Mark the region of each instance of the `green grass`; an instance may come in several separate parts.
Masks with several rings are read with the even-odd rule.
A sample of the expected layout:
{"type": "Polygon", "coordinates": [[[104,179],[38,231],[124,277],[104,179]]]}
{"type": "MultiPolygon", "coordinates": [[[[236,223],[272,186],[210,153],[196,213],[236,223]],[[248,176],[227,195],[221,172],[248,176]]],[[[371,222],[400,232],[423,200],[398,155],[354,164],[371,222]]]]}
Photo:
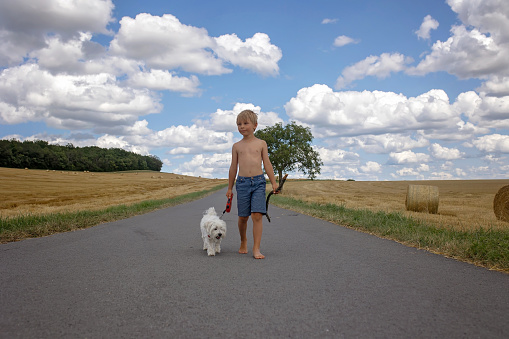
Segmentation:
{"type": "Polygon", "coordinates": [[[192,201],[203,197],[226,186],[223,184],[207,190],[191,193],[173,198],[157,200],[150,200],[130,205],[118,205],[95,211],[85,211],[39,215],[23,215],[8,218],[0,217],[0,243],[16,241],[28,238],[38,237],[90,227],[103,223],[123,219],[142,214],[159,209],[177,205],[192,201]]]}
{"type": "Polygon", "coordinates": [[[509,273],[509,230],[486,230],[480,228],[474,231],[458,231],[451,228],[440,228],[416,219],[406,217],[399,213],[376,212],[365,210],[348,209],[343,206],[328,204],[309,203],[282,196],[273,196],[270,202],[277,206],[295,211],[335,223],[344,226],[381,237],[391,239],[406,245],[422,249],[485,267],[509,273]]]}

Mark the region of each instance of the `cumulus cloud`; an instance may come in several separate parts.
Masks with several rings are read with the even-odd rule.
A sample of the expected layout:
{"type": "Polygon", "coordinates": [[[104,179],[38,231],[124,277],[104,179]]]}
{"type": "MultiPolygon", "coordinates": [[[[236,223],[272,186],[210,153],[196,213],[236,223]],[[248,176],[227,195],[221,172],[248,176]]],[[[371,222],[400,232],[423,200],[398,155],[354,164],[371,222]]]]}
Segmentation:
{"type": "Polygon", "coordinates": [[[146,88],[156,90],[168,90],[182,93],[187,96],[196,95],[202,92],[199,88],[200,82],[196,76],[192,75],[189,78],[185,77],[180,77],[168,71],[158,70],[153,69],[148,72],[139,72],[132,75],[127,82],[127,83],[133,87],[142,88],[146,88]]]}
{"type": "Polygon", "coordinates": [[[430,157],[429,155],[422,153],[415,153],[411,151],[402,151],[404,152],[394,153],[390,153],[389,158],[389,163],[396,164],[397,164],[419,163],[423,162],[425,163],[429,161],[430,157]]]}
{"type": "Polygon", "coordinates": [[[430,146],[430,151],[432,156],[437,159],[446,160],[453,160],[462,158],[465,155],[457,149],[444,147],[438,144],[439,143],[435,143],[430,146]]]}
{"type": "Polygon", "coordinates": [[[123,17],[120,21],[120,29],[110,44],[111,53],[138,60],[143,60],[147,66],[159,69],[181,69],[188,72],[210,75],[217,75],[232,72],[223,66],[222,61],[215,56],[210,49],[215,46],[214,39],[208,35],[207,29],[182,24],[174,15],[166,14],[162,16],[156,16],[146,13],[140,13],[135,18],[123,17]]]}
{"type": "Polygon", "coordinates": [[[360,167],[361,171],[365,173],[377,173],[381,172],[382,167],[381,164],[378,163],[373,161],[367,161],[365,165],[360,167]]]}
{"type": "Polygon", "coordinates": [[[505,56],[504,50],[509,46],[502,46],[497,44],[492,36],[486,36],[476,29],[469,30],[464,26],[456,26],[451,29],[453,35],[446,42],[438,41],[432,46],[431,51],[415,68],[411,68],[406,71],[410,74],[419,75],[424,75],[431,72],[445,71],[462,79],[473,78],[481,78],[493,74],[500,73],[506,75],[509,64],[509,60],[505,56]]]}
{"type": "Polygon", "coordinates": [[[400,152],[416,148],[424,147],[429,145],[429,141],[422,136],[413,137],[408,135],[386,133],[381,135],[369,135],[354,137],[342,138],[344,144],[361,149],[368,153],[383,154],[383,153],[400,152]]]}
{"type": "Polygon", "coordinates": [[[279,69],[278,62],[282,57],[282,53],[280,48],[270,43],[270,39],[268,35],[263,33],[257,33],[251,38],[249,38],[244,42],[240,39],[235,34],[223,35],[214,39],[217,45],[214,50],[220,58],[236,66],[248,69],[263,75],[275,75],[279,74],[279,69]]]}
{"type": "Polygon", "coordinates": [[[406,69],[409,63],[413,62],[413,59],[405,56],[399,53],[384,53],[379,56],[370,56],[355,64],[344,69],[341,76],[336,81],[335,89],[341,89],[346,87],[356,80],[360,80],[368,76],[374,76],[380,79],[384,79],[391,75],[391,73],[400,72],[406,69]]]}
{"type": "Polygon", "coordinates": [[[433,90],[415,97],[408,98],[404,95],[391,92],[371,91],[356,92],[352,91],[335,92],[326,85],[314,85],[298,91],[297,96],[291,99],[285,106],[287,115],[291,118],[313,126],[314,130],[319,133],[321,137],[344,136],[357,136],[371,134],[404,133],[412,131],[432,129],[441,130],[458,130],[458,124],[461,120],[460,115],[449,102],[447,94],[442,90],[433,90]]]}
{"type": "Polygon", "coordinates": [[[185,175],[193,176],[197,177],[200,176],[208,178],[223,177],[228,171],[231,161],[231,153],[215,153],[213,154],[197,154],[189,161],[182,164],[177,167],[176,172],[185,175]]]}
{"type": "Polygon", "coordinates": [[[140,13],[135,18],[125,17],[119,22],[121,26],[110,45],[111,53],[138,60],[143,60],[148,67],[167,70],[181,70],[194,73],[209,75],[219,75],[233,72],[224,64],[226,63],[248,69],[263,75],[277,75],[279,71],[278,63],[282,56],[280,48],[270,43],[270,37],[264,33],[258,33],[243,41],[234,34],[223,35],[216,38],[209,36],[206,29],[183,24],[173,15],[154,16],[147,13],[140,13]]]}
{"type": "Polygon", "coordinates": [[[482,0],[484,1],[468,0],[461,1],[453,0],[447,0],[448,4],[454,12],[458,13],[458,16],[463,23],[467,26],[473,26],[478,28],[483,33],[490,33],[499,43],[509,42],[509,3],[504,0],[482,0]]]}
{"type": "Polygon", "coordinates": [[[19,64],[30,51],[46,47],[45,37],[49,34],[56,35],[66,40],[78,36],[82,32],[87,32],[109,34],[107,27],[112,20],[112,13],[114,6],[111,0],[72,1],[48,0],[43,2],[30,0],[19,0],[15,1],[0,1],[0,65],[3,66],[19,64]]]}
{"type": "MultiPolygon", "coordinates": [[[[173,148],[172,153],[196,153],[199,149],[212,150],[231,148],[232,132],[236,130],[235,118],[228,124],[221,126],[216,133],[204,131],[203,126],[176,126],[157,132],[150,130],[147,120],[139,120],[141,116],[162,112],[160,91],[180,92],[184,96],[197,96],[201,94],[200,81],[195,74],[179,75],[180,71],[200,74],[217,75],[233,72],[224,65],[229,64],[248,69],[263,75],[275,75],[279,72],[278,61],[282,58],[281,50],[270,42],[269,36],[260,32],[242,42],[235,34],[212,38],[205,29],[185,25],[172,15],[155,16],[141,13],[135,18],[124,17],[120,22],[120,30],[115,34],[108,31],[107,26],[112,20],[113,3],[109,0],[74,2],[64,5],[62,1],[49,0],[42,4],[21,0],[16,2],[0,4],[0,64],[22,63],[2,70],[0,76],[0,123],[11,124],[40,121],[53,128],[104,135],[101,143],[115,145],[127,149],[134,149],[138,145],[160,147],[164,142],[173,148]],[[105,47],[91,40],[96,33],[114,35],[110,45],[105,47]],[[31,22],[23,26],[19,23],[30,18],[31,22]]],[[[273,112],[260,112],[260,127],[283,121],[273,112]]],[[[210,117],[215,126],[220,126],[219,113],[210,117]]]]}
{"type": "Polygon", "coordinates": [[[506,112],[509,112],[509,96],[497,97],[493,96],[489,96],[482,92],[478,94],[472,91],[460,93],[455,104],[455,105],[469,120],[469,122],[475,125],[477,129],[482,129],[486,134],[489,129],[503,129],[509,127],[509,117],[506,112]]]}
{"type": "Polygon", "coordinates": [[[435,30],[437,29],[439,25],[438,21],[437,21],[430,16],[432,15],[427,15],[423,20],[423,21],[419,29],[415,32],[417,36],[421,39],[430,39],[430,32],[431,30],[435,30]]]}
{"type": "Polygon", "coordinates": [[[233,132],[237,131],[236,117],[241,111],[249,109],[258,115],[258,130],[262,129],[268,126],[272,126],[278,123],[283,123],[283,120],[274,112],[262,112],[260,107],[250,103],[236,103],[232,110],[226,110],[218,109],[213,113],[211,114],[209,119],[196,119],[194,123],[198,126],[211,128],[216,131],[229,132],[233,132]]]}
{"type": "Polygon", "coordinates": [[[482,84],[477,90],[478,92],[483,93],[488,96],[500,97],[509,96],[509,76],[500,76],[494,75],[490,76],[488,80],[482,83],[482,84]]]}
{"type": "Polygon", "coordinates": [[[359,160],[359,155],[353,152],[350,152],[343,150],[335,148],[336,149],[331,149],[323,147],[315,147],[315,151],[319,153],[321,159],[326,166],[340,165],[341,164],[356,162],[359,160]]]}
{"type": "Polygon", "coordinates": [[[474,146],[481,151],[491,153],[509,153],[509,136],[505,135],[495,134],[487,135],[480,137],[473,141],[474,146]]]}
{"type": "Polygon", "coordinates": [[[106,130],[110,128],[121,132],[122,128],[133,124],[140,115],[159,112],[161,108],[157,98],[154,98],[148,90],[136,89],[118,86],[115,77],[106,73],[79,76],[62,74],[54,75],[40,68],[37,64],[26,64],[18,67],[14,67],[3,70],[0,76],[0,104],[6,109],[0,111],[0,121],[9,124],[30,121],[44,121],[49,125],[57,128],[106,130]]]}
{"type": "Polygon", "coordinates": [[[401,169],[396,171],[397,176],[394,174],[392,176],[397,179],[397,177],[398,176],[402,177],[409,176],[418,176],[419,174],[419,172],[413,168],[405,167],[401,169]]]}
{"type": "Polygon", "coordinates": [[[462,1],[448,0],[451,9],[457,13],[463,24],[451,27],[451,37],[445,41],[438,41],[433,45],[430,53],[414,68],[408,70],[409,74],[423,75],[432,72],[445,71],[462,79],[471,78],[484,78],[491,75],[504,76],[509,76],[509,60],[506,56],[509,51],[509,3],[504,0],[494,0],[478,1],[468,0],[462,1]]]}
{"type": "Polygon", "coordinates": [[[333,45],[336,47],[341,47],[350,44],[355,44],[359,43],[359,41],[347,36],[343,35],[339,36],[334,40],[334,41],[333,45]]]}

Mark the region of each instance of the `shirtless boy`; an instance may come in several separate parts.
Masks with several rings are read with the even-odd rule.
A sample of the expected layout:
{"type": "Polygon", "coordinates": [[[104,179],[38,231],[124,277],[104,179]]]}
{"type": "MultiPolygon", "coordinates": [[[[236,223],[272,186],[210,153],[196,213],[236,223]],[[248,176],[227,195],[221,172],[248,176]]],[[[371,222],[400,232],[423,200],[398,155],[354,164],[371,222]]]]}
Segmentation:
{"type": "Polygon", "coordinates": [[[232,191],[238,169],[238,176],[236,182],[238,217],[238,225],[241,241],[239,253],[248,253],[246,231],[247,233],[247,223],[250,215],[253,223],[253,256],[257,259],[262,259],[266,257],[260,252],[260,246],[263,228],[262,220],[263,216],[266,212],[265,197],[266,181],[262,169],[262,162],[271,183],[274,193],[276,193],[277,186],[272,165],[269,159],[267,146],[266,142],[255,137],[254,133],[257,127],[257,116],[252,110],[244,110],[237,117],[237,124],[239,133],[243,136],[242,140],[234,144],[232,150],[232,160],[229,172],[229,183],[226,195],[230,199],[233,195],[232,191]]]}

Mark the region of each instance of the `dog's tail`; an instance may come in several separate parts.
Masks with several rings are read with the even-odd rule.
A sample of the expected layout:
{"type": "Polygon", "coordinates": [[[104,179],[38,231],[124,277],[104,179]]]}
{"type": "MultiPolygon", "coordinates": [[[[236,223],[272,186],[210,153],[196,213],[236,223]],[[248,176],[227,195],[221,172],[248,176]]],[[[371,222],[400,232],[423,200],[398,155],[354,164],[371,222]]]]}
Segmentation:
{"type": "Polygon", "coordinates": [[[207,215],[216,215],[216,212],[214,207],[210,207],[210,208],[206,210],[204,214],[207,215]]]}

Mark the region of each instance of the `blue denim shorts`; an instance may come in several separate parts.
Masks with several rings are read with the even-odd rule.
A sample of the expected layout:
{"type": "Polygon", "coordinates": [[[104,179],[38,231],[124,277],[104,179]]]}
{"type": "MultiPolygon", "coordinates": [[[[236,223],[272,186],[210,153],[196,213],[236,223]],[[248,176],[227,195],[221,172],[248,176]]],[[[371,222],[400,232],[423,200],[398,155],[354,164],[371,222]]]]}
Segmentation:
{"type": "Polygon", "coordinates": [[[246,177],[238,176],[236,182],[238,217],[247,217],[251,215],[251,213],[257,213],[266,214],[266,202],[265,198],[266,186],[266,181],[264,175],[253,176],[255,177],[246,177]]]}

